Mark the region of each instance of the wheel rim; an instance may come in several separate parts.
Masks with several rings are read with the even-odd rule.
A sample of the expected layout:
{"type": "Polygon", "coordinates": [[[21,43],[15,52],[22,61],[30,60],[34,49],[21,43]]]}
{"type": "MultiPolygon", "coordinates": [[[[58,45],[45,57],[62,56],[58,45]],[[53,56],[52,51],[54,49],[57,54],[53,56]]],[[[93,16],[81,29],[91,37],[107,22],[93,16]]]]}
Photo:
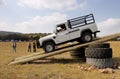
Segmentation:
{"type": "Polygon", "coordinates": [[[53,46],[52,45],[48,45],[47,44],[46,49],[48,52],[53,51],[53,46]]]}
{"type": "Polygon", "coordinates": [[[91,36],[90,35],[86,35],[85,38],[85,39],[88,43],[91,39],[91,36]]]}

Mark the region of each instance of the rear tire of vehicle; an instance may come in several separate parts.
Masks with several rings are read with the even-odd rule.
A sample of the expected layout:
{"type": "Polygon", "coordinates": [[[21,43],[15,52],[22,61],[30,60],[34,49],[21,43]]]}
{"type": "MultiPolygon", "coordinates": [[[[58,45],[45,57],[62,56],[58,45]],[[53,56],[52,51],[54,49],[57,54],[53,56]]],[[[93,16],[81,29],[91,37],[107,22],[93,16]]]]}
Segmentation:
{"type": "Polygon", "coordinates": [[[81,39],[81,43],[86,43],[92,41],[93,37],[92,38],[92,33],[88,32],[86,32],[82,34],[81,39]]]}
{"type": "Polygon", "coordinates": [[[55,44],[52,42],[46,42],[43,47],[43,48],[46,53],[51,52],[55,50],[55,44]]]}
{"type": "Polygon", "coordinates": [[[98,43],[96,44],[92,44],[87,47],[92,48],[110,48],[110,44],[108,43],[100,43],[102,44],[98,43]]]}
{"type": "Polygon", "coordinates": [[[90,58],[86,58],[86,62],[87,64],[95,66],[99,68],[112,68],[113,67],[113,63],[112,58],[104,59],[100,59],[90,58]]]}

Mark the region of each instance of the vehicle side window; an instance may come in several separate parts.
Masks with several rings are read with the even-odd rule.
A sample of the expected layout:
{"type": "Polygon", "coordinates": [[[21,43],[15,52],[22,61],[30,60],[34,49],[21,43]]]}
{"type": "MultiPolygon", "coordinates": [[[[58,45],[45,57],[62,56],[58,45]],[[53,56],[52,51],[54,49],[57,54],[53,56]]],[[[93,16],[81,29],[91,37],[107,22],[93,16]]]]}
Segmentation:
{"type": "Polygon", "coordinates": [[[66,29],[66,28],[65,24],[60,24],[62,25],[58,25],[57,28],[57,32],[65,31],[66,29]]]}

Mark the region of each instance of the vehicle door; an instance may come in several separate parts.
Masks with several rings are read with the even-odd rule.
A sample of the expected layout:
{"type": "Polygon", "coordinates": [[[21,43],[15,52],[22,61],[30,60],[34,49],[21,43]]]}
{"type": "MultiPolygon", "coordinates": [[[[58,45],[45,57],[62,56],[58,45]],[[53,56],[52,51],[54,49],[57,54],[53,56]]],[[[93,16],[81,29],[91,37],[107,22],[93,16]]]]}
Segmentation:
{"type": "Polygon", "coordinates": [[[66,28],[66,24],[59,24],[61,25],[57,25],[56,30],[56,38],[55,39],[57,43],[62,43],[69,40],[70,39],[67,27],[66,28]]]}
{"type": "Polygon", "coordinates": [[[70,39],[72,40],[73,39],[81,37],[80,36],[80,29],[78,28],[71,28],[69,32],[70,39]]]}
{"type": "Polygon", "coordinates": [[[82,26],[86,24],[86,20],[82,17],[77,17],[79,18],[70,19],[69,22],[70,27],[71,27],[69,32],[70,34],[70,38],[72,39],[79,38],[80,37],[80,33],[82,26]]]}

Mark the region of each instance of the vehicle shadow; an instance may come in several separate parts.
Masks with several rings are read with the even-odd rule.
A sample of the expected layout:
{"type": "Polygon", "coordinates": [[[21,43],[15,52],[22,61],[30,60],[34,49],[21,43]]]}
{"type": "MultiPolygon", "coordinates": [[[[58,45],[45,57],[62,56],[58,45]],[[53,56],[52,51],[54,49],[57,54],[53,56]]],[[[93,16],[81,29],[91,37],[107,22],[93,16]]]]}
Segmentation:
{"type": "Polygon", "coordinates": [[[113,62],[116,63],[120,63],[120,57],[113,57],[113,62]]]}
{"type": "MultiPolygon", "coordinates": [[[[61,64],[71,64],[80,63],[82,64],[86,63],[86,58],[76,59],[66,58],[68,59],[60,58],[62,59],[49,58],[47,59],[43,59],[30,62],[26,63],[29,64],[56,64],[54,63],[61,64]]],[[[116,63],[120,63],[120,57],[114,57],[113,59],[113,63],[116,64],[116,63]]],[[[26,64],[25,62],[24,64],[26,64]]]]}
{"type": "Polygon", "coordinates": [[[85,58],[77,59],[62,59],[64,58],[60,59],[48,58],[50,59],[39,60],[26,63],[29,64],[53,64],[57,63],[62,64],[68,64],[81,63],[85,63],[86,59],[85,58]]]}

